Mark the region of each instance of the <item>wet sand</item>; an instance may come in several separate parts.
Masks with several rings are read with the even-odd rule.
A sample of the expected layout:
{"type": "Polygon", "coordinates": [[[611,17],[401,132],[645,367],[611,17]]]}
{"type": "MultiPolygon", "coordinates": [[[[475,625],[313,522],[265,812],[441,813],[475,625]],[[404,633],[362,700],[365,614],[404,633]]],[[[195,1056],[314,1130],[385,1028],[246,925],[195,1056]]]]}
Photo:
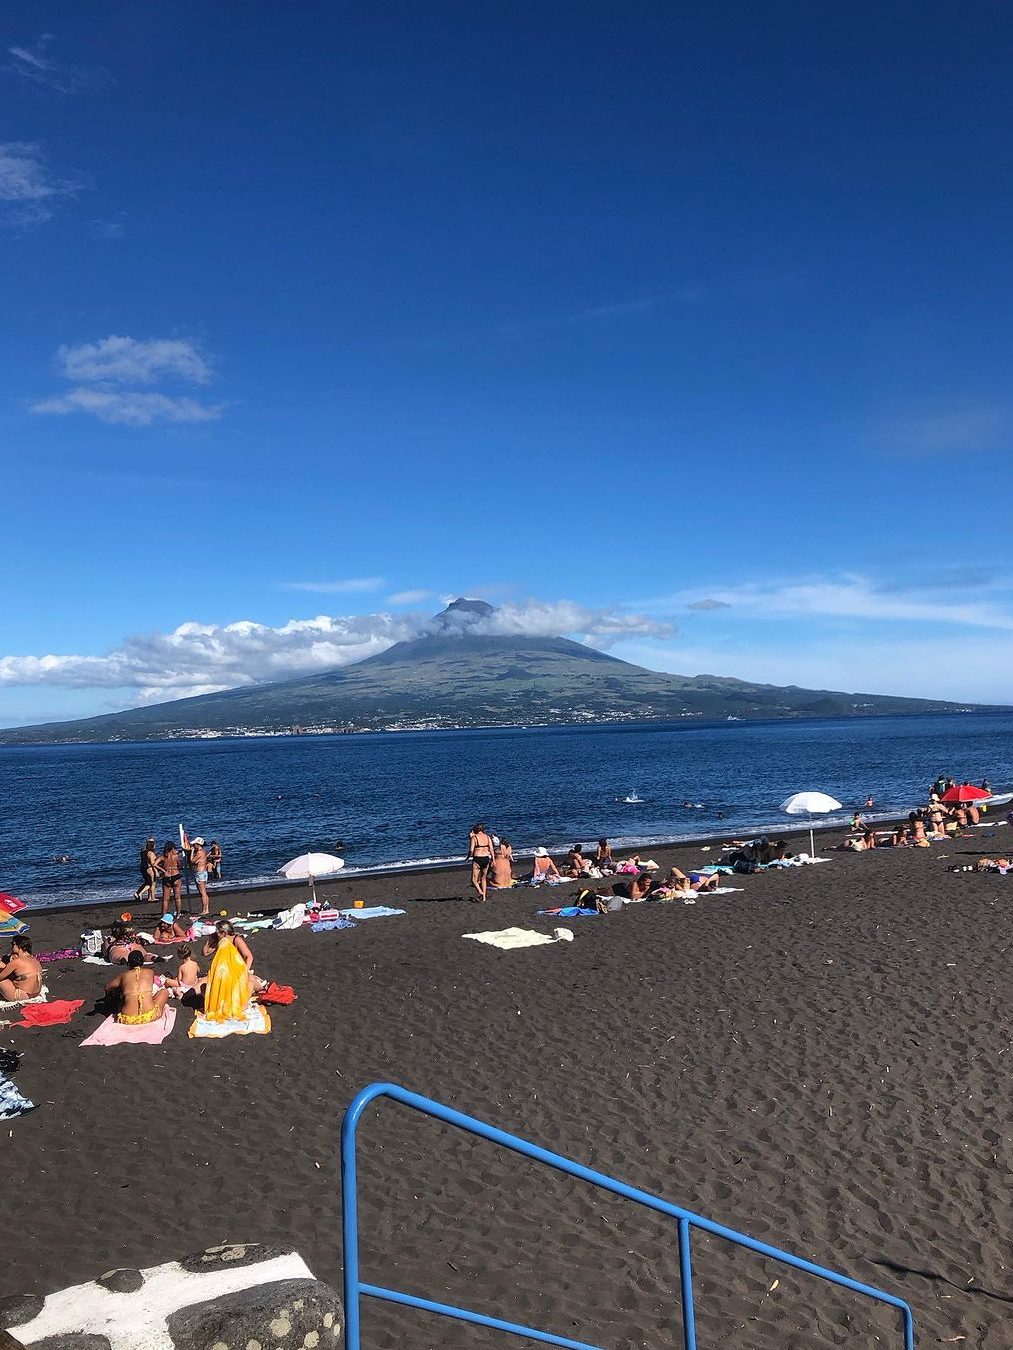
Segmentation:
{"type": "MultiPolygon", "coordinates": [[[[48,971],[52,997],[89,1000],[68,1027],[3,1030],[3,1041],[27,1052],[16,1083],[41,1109],[8,1124],[6,1210],[26,1232],[9,1244],[1,1292],[52,1290],[120,1265],[154,1264],[227,1239],[293,1243],[319,1276],[338,1283],[341,1270],[339,1135],[342,1112],[358,1088],[377,1079],[395,1081],[746,1232],[908,1298],[923,1347],[959,1336],[981,1350],[1010,1346],[1013,1289],[1007,1229],[1013,1131],[1008,1126],[1013,878],[948,873],[947,867],[1005,842],[1000,829],[927,849],[833,854],[828,864],[734,879],[736,894],[630,907],[618,916],[561,921],[534,914],[568,895],[570,887],[500,893],[484,907],[468,902],[466,867],[320,884],[322,899],[400,904],[409,912],[333,933],[268,933],[251,938],[260,973],[297,988],[298,1003],[275,1011],[271,1036],[192,1042],[184,1009],[163,1047],[78,1048],[97,1023],[87,1012],[112,969],[58,961],[48,971]],[[461,939],[464,932],[517,925],[549,932],[564,922],[576,940],[508,953],[461,939]]],[[[360,1172],[363,1277],[612,1347],[681,1346],[675,1230],[665,1219],[382,1102],[363,1117],[360,1172]]],[[[897,1319],[856,1297],[699,1235],[694,1245],[700,1347],[900,1345],[897,1319]]],[[[367,1301],[365,1345],[500,1346],[501,1336],[367,1301]]],[[[111,915],[109,909],[29,914],[37,949],[62,948],[111,915]]],[[[688,869],[717,857],[695,845],[653,853],[688,869]]],[[[292,904],[289,890],[241,896],[242,907],[292,904]]],[[[140,927],[154,911],[133,909],[140,927]]]]}

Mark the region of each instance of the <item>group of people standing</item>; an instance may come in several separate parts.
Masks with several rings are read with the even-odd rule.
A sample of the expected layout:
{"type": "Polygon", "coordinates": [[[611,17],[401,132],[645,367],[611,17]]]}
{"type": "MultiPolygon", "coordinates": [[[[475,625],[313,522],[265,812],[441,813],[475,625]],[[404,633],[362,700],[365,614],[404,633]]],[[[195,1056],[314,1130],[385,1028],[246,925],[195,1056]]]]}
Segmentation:
{"type": "Polygon", "coordinates": [[[174,913],[179,911],[182,899],[183,865],[187,867],[194,880],[201,903],[201,915],[211,912],[207,886],[210,881],[221,881],[223,857],[221,847],[215,839],[206,845],[203,837],[197,836],[191,842],[184,832],[182,854],[174,840],[168,840],[159,854],[154,837],[149,837],[140,850],[139,867],[141,881],[133,896],[135,903],[156,902],[160,888],[162,909],[174,913]]]}
{"type": "MultiPolygon", "coordinates": [[[[471,886],[479,902],[487,901],[489,889],[508,889],[520,883],[513,873],[514,853],[509,839],[490,834],[484,822],[478,822],[472,828],[469,838],[468,858],[471,865],[471,886]]],[[[601,837],[594,853],[584,853],[582,844],[576,842],[568,852],[562,868],[558,867],[544,847],[535,849],[530,881],[534,883],[591,877],[600,878],[617,870],[608,840],[601,837]]]]}

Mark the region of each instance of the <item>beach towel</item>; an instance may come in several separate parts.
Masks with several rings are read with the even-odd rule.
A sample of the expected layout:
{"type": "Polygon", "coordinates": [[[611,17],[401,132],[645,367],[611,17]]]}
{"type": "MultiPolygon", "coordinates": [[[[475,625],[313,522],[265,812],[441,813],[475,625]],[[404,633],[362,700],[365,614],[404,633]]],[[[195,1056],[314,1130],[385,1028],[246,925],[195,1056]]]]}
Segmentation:
{"type": "Polygon", "coordinates": [[[201,1013],[196,1014],[188,1032],[190,1038],[222,1038],[230,1035],[265,1034],[271,1032],[271,1020],[266,1010],[252,1002],[241,1016],[223,1021],[210,1021],[201,1013]]]}
{"type": "Polygon", "coordinates": [[[44,983],[39,994],[27,1000],[0,1001],[0,1009],[5,1010],[25,1007],[29,1005],[45,1003],[48,999],[49,992],[47,987],[44,983]]]}
{"type": "Polygon", "coordinates": [[[83,1006],[84,1000],[56,1000],[46,1003],[20,1005],[24,1008],[22,1019],[12,1025],[24,1027],[43,1027],[68,1023],[76,1012],[83,1006]]]}
{"type": "Polygon", "coordinates": [[[573,934],[569,930],[563,929],[554,930],[554,934],[550,935],[516,927],[512,927],[507,929],[466,934],[461,936],[504,950],[510,950],[573,940],[573,934]]]}
{"type": "Polygon", "coordinates": [[[27,903],[8,893],[0,892],[0,909],[9,914],[16,914],[26,908],[27,903]]]}
{"type": "Polygon", "coordinates": [[[81,957],[82,953],[81,948],[68,948],[60,950],[36,953],[36,958],[42,965],[58,961],[77,959],[81,957]]]}
{"type": "Polygon", "coordinates": [[[15,1086],[6,1077],[0,1076],[0,1120],[11,1119],[36,1109],[35,1104],[21,1094],[15,1086]]]}
{"type": "Polygon", "coordinates": [[[352,920],[343,918],[336,918],[313,923],[311,926],[311,931],[316,933],[341,929],[353,928],[354,929],[356,925],[352,920]]]}
{"type": "Polygon", "coordinates": [[[288,1005],[294,1002],[298,996],[291,986],[283,986],[271,981],[256,996],[260,1003],[288,1005]]]}
{"type": "Polygon", "coordinates": [[[604,917],[597,910],[585,909],[575,906],[568,906],[559,908],[542,910],[537,911],[537,915],[573,918],[580,917],[604,917]]]}
{"type": "Polygon", "coordinates": [[[93,954],[90,954],[82,957],[82,963],[92,964],[106,966],[114,964],[97,955],[93,954]]]}
{"type": "Polygon", "coordinates": [[[343,917],[357,920],[378,917],[403,915],[407,912],[402,909],[379,905],[370,907],[344,909],[337,912],[343,917]]]}
{"type": "Polygon", "coordinates": [[[103,1021],[94,1033],[81,1042],[81,1046],[107,1046],[117,1044],[135,1044],[158,1045],[170,1034],[174,1026],[176,1015],[176,1008],[166,1007],[162,1018],[157,1021],[141,1025],[133,1025],[118,1023],[116,1016],[109,1016],[103,1021]]]}
{"type": "Polygon", "coordinates": [[[282,930],[292,930],[300,928],[306,917],[306,903],[299,903],[288,910],[280,912],[271,923],[274,928],[282,930]]]}
{"type": "Polygon", "coordinates": [[[744,888],[728,886],[721,886],[705,891],[699,893],[705,896],[710,895],[717,895],[726,894],[734,892],[741,892],[744,888]]]}

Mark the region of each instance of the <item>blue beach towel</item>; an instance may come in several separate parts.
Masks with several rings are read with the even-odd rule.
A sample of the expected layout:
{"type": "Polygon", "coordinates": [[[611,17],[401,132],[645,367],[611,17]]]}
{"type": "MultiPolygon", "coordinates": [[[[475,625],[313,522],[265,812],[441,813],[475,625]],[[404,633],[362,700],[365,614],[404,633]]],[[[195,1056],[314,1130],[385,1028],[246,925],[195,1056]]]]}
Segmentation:
{"type": "Polygon", "coordinates": [[[338,912],[344,917],[356,920],[378,917],[402,915],[407,912],[402,909],[379,905],[370,907],[344,909],[338,912]]]}
{"type": "Polygon", "coordinates": [[[349,919],[343,918],[328,920],[318,922],[311,925],[311,929],[314,933],[344,929],[353,928],[357,925],[349,919]]]}

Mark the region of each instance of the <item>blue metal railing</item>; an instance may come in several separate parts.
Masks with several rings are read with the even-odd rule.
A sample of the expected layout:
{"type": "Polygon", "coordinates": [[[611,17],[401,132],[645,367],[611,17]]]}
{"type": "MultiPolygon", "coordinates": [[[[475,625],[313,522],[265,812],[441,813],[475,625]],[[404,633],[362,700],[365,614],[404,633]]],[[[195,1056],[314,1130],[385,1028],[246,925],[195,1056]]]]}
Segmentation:
{"type": "Polygon", "coordinates": [[[342,1156],[344,1264],[346,1343],[348,1350],[360,1350],[360,1302],[363,1295],[419,1309],[572,1350],[602,1350],[590,1344],[362,1281],[359,1275],[356,1143],[358,1123],[367,1104],[384,1096],[430,1116],[677,1220],[684,1346],[686,1350],[697,1350],[691,1260],[691,1231],[692,1227],[897,1309],[903,1318],[904,1350],[914,1350],[914,1327],[911,1309],[905,1300],[747,1236],[668,1202],[394,1084],[376,1082],[360,1091],[346,1110],[342,1126],[342,1156]]]}

